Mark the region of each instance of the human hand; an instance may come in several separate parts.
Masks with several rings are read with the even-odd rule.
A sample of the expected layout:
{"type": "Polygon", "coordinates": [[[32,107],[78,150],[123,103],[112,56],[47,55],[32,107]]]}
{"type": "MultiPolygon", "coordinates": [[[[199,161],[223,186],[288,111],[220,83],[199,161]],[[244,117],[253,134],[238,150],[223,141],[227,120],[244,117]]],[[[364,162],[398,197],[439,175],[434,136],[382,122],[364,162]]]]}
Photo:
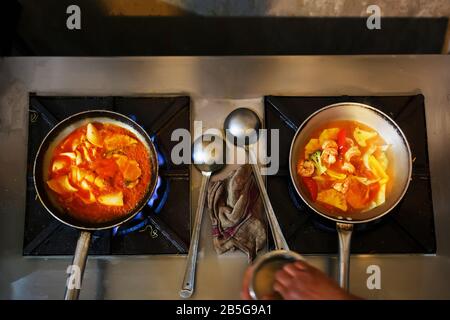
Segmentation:
{"type": "MultiPolygon", "coordinates": [[[[286,264],[281,270],[277,271],[275,277],[274,290],[278,292],[285,300],[339,300],[360,299],[348,293],[339,287],[337,283],[322,272],[316,268],[303,261],[298,261],[292,263],[286,264]]],[[[249,266],[244,275],[241,292],[241,298],[245,300],[252,300],[248,290],[252,272],[254,266],[249,266]]],[[[271,299],[275,297],[267,296],[262,299],[271,299]]]]}
{"type": "Polygon", "coordinates": [[[285,300],[349,300],[358,299],[357,297],[348,293],[340,287],[335,281],[328,277],[325,273],[303,261],[297,261],[292,263],[287,264],[275,274],[274,290],[278,292],[285,300]]]}

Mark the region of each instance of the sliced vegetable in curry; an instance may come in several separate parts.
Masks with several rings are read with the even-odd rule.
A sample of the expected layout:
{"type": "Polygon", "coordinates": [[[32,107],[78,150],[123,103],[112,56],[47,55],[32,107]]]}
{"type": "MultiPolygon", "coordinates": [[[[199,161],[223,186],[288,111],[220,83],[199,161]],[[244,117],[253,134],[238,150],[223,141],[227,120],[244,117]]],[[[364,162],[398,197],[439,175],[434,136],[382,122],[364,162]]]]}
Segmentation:
{"type": "Polygon", "coordinates": [[[337,121],[327,125],[314,133],[307,142],[300,156],[300,160],[297,164],[297,173],[301,178],[302,184],[309,193],[311,200],[321,205],[327,212],[338,214],[344,212],[348,215],[369,210],[381,205],[386,201],[386,192],[390,189],[386,187],[390,184],[388,151],[389,147],[375,130],[355,121],[337,121]]]}
{"type": "Polygon", "coordinates": [[[122,217],[133,209],[146,193],[151,175],[148,150],[142,142],[129,130],[111,123],[88,123],[69,134],[55,149],[52,156],[47,184],[54,194],[59,204],[77,219],[90,222],[100,222],[122,217]]]}

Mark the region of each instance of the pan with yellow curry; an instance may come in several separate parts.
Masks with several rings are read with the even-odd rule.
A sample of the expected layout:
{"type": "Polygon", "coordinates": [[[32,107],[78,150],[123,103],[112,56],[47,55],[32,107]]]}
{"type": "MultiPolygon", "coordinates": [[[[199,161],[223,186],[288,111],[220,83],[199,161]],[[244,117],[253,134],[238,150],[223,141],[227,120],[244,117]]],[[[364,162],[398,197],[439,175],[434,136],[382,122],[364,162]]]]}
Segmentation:
{"type": "Polygon", "coordinates": [[[411,178],[412,160],[410,148],[405,136],[394,120],[376,108],[361,103],[339,103],[322,108],[305,120],[297,130],[291,145],[290,154],[290,176],[297,193],[314,212],[336,223],[339,239],[339,282],[342,288],[348,289],[349,282],[350,242],[354,224],[370,222],[387,214],[398,204],[406,192],[411,178]]]}

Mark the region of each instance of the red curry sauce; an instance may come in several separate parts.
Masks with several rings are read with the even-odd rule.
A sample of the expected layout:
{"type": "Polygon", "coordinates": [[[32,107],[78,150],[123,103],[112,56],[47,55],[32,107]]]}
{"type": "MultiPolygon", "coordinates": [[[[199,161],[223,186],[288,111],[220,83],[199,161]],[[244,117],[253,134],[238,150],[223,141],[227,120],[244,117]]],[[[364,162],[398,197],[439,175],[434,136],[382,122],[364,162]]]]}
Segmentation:
{"type": "Polygon", "coordinates": [[[146,147],[133,133],[126,129],[110,123],[90,123],[75,130],[64,139],[54,150],[49,170],[48,186],[56,196],[57,201],[70,215],[79,220],[94,223],[105,222],[121,218],[135,208],[147,191],[151,176],[149,152],[146,147]]]}

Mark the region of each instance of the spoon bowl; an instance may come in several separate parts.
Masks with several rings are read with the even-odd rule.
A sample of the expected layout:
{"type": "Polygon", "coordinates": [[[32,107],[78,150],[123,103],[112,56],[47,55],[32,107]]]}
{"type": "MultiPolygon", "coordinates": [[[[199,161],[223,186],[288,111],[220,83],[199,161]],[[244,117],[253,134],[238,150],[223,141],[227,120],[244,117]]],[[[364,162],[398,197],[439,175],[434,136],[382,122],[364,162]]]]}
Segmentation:
{"type": "Polygon", "coordinates": [[[253,111],[247,108],[238,108],[231,112],[226,118],[224,124],[224,128],[226,132],[227,139],[232,139],[231,143],[242,147],[251,145],[255,144],[258,140],[259,136],[259,131],[261,128],[261,122],[257,114],[253,111]]]}
{"type": "Polygon", "coordinates": [[[208,172],[212,173],[218,171],[224,167],[226,158],[226,145],[223,139],[216,135],[203,135],[194,141],[192,148],[192,162],[197,169],[202,172],[208,172]]]}

